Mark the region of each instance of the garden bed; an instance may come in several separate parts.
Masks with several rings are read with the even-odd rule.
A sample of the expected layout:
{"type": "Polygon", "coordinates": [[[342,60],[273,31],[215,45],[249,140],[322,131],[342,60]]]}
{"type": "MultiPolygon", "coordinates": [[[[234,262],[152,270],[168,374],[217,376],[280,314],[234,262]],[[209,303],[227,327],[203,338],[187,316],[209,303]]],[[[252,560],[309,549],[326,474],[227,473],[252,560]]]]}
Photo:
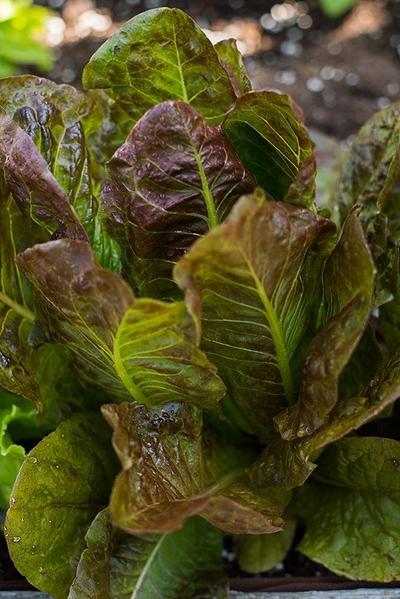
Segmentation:
{"type": "MultiPolygon", "coordinates": [[[[274,592],[241,592],[231,591],[229,599],[400,599],[400,590],[392,589],[381,589],[373,588],[369,589],[361,588],[353,590],[321,591],[289,592],[284,591],[274,592]]],[[[31,591],[8,591],[0,592],[0,599],[50,599],[49,596],[42,593],[31,591]]]]}

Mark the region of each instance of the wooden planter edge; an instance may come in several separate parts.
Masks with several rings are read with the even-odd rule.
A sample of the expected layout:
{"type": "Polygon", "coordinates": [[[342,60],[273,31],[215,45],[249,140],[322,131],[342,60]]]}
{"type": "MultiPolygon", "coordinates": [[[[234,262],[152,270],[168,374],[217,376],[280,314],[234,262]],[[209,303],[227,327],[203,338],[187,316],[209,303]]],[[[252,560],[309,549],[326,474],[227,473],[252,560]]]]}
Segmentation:
{"type": "MultiPolygon", "coordinates": [[[[234,591],[230,592],[230,599],[400,599],[400,589],[382,589],[372,588],[366,589],[361,588],[359,589],[333,590],[329,591],[311,591],[289,592],[262,592],[246,593],[234,591]]],[[[50,599],[47,595],[34,591],[0,591],[0,599],[50,599]]]]}

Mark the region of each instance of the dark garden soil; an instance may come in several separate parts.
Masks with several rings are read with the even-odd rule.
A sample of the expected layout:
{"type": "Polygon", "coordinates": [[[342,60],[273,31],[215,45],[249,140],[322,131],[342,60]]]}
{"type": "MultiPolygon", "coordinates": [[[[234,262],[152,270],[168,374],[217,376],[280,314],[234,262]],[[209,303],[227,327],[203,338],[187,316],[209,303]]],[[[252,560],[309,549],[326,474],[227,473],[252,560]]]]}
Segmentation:
{"type": "MultiPolygon", "coordinates": [[[[246,62],[255,87],[279,89],[293,96],[303,109],[309,126],[342,139],[354,133],[373,112],[400,98],[400,0],[364,0],[359,7],[348,16],[337,20],[329,20],[319,12],[317,1],[291,3],[301,11],[295,17],[281,21],[272,19],[271,7],[279,1],[257,0],[174,0],[166,2],[154,0],[37,0],[37,4],[50,6],[67,20],[67,27],[71,32],[82,13],[92,10],[112,18],[113,23],[120,23],[146,9],[162,5],[183,8],[196,18],[201,25],[217,35],[221,32],[240,38],[247,55],[246,62]]],[[[345,582],[292,549],[288,558],[273,571],[261,577],[246,577],[239,569],[231,550],[228,546],[225,552],[228,574],[235,579],[233,586],[239,590],[306,590],[312,588],[350,588],[361,584],[345,582]]],[[[57,61],[49,77],[57,81],[79,86],[82,69],[90,56],[105,39],[97,32],[75,40],[73,35],[55,50],[57,61]]],[[[28,587],[11,564],[7,554],[4,538],[0,536],[0,589],[28,587]]],[[[366,428],[367,433],[395,436],[399,432],[385,430],[385,420],[366,428]]]]}

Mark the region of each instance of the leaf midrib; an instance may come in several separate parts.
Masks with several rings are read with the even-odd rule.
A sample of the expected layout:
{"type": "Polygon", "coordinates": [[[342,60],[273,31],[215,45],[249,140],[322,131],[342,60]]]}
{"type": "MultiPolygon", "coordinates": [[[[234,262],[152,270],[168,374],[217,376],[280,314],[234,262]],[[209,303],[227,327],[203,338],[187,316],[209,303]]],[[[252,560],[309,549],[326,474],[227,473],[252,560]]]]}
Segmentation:
{"type": "Polygon", "coordinates": [[[129,309],[128,309],[118,328],[117,332],[114,338],[113,357],[116,371],[119,377],[134,400],[149,407],[150,405],[147,399],[139,387],[133,382],[132,378],[127,371],[124,364],[124,361],[121,354],[121,344],[120,337],[129,313],[129,309]]]}
{"type": "Polygon", "coordinates": [[[201,158],[196,148],[193,148],[196,162],[200,176],[203,197],[206,205],[207,213],[208,218],[207,218],[209,229],[211,229],[218,225],[219,223],[218,217],[213,197],[208,183],[206,174],[202,163],[201,158]]]}
{"type": "Polygon", "coordinates": [[[7,306],[15,312],[24,319],[28,320],[28,321],[33,323],[35,321],[35,317],[34,313],[25,306],[19,304],[13,300],[6,294],[0,291],[0,302],[7,306]]]}
{"type": "MultiPolygon", "coordinates": [[[[218,218],[213,197],[209,186],[203,164],[202,163],[201,158],[196,148],[193,146],[194,155],[200,176],[204,201],[205,201],[208,215],[208,224],[210,229],[218,225],[218,218]]],[[[177,60],[177,67],[180,79],[182,98],[184,102],[191,104],[192,98],[189,99],[184,76],[177,40],[175,24],[173,22],[173,37],[177,60]]]]}
{"type": "Polygon", "coordinates": [[[293,391],[293,383],[289,360],[284,340],[282,328],[274,307],[267,294],[249,259],[245,254],[243,250],[240,250],[254,282],[259,296],[263,305],[264,309],[270,328],[272,340],[275,348],[277,361],[286,398],[290,406],[294,402],[293,391]]]}
{"type": "Polygon", "coordinates": [[[148,558],[146,563],[135,585],[135,587],[131,596],[131,599],[138,599],[138,594],[141,590],[141,587],[150,569],[160,550],[163,543],[166,538],[168,533],[164,533],[160,538],[156,544],[148,558]]]}
{"type": "Polygon", "coordinates": [[[189,100],[185,82],[182,66],[177,40],[175,24],[176,23],[172,23],[173,31],[173,38],[174,44],[177,60],[177,67],[180,79],[182,98],[184,102],[189,103],[189,100]]]}

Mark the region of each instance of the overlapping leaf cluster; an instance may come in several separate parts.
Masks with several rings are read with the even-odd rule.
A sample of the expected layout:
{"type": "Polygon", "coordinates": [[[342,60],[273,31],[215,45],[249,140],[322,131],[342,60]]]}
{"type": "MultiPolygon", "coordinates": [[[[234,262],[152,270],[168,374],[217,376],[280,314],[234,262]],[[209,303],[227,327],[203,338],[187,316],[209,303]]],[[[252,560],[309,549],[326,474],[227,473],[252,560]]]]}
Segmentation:
{"type": "Polygon", "coordinates": [[[400,108],[395,105],[373,117],[354,140],[338,187],[315,194],[316,167],[313,144],[302,122],[301,112],[287,96],[268,91],[252,91],[237,48],[231,39],[213,46],[190,18],[176,9],[157,9],[134,18],[96,52],[84,71],[84,93],[34,77],[0,79],[0,388],[33,402],[27,414],[8,395],[0,410],[0,456],[13,471],[0,480],[0,499],[8,499],[10,481],[19,469],[4,528],[13,561],[32,584],[58,598],[226,598],[228,589],[220,560],[224,533],[234,535],[240,564],[249,571],[264,571],[283,558],[291,544],[298,517],[307,524],[300,550],[347,577],[385,580],[400,579],[398,554],[400,482],[400,447],[390,430],[397,417],[392,405],[400,394],[399,236],[398,231],[400,108]],[[50,430],[23,461],[23,449],[11,443],[13,420],[33,418],[33,408],[41,425],[50,430]],[[381,437],[367,437],[364,431],[342,438],[381,415],[381,437]],[[329,207],[338,226],[326,214],[329,207]]]}

